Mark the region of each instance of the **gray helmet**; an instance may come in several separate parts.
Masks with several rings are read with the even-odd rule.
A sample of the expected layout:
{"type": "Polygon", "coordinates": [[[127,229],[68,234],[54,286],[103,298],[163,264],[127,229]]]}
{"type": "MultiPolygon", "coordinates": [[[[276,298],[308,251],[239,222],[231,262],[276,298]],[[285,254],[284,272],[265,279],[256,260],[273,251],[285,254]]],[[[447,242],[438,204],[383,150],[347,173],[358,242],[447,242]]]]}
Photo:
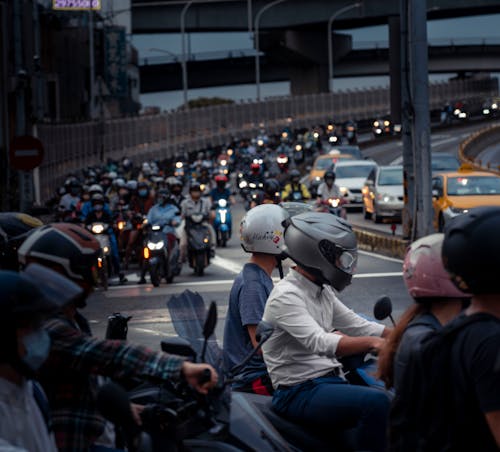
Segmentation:
{"type": "Polygon", "coordinates": [[[290,223],[285,232],[285,253],[300,266],[317,278],[319,282],[333,286],[336,290],[341,291],[350,283],[357,264],[357,244],[356,237],[349,223],[342,219],[328,213],[306,212],[290,218],[290,223]]]}

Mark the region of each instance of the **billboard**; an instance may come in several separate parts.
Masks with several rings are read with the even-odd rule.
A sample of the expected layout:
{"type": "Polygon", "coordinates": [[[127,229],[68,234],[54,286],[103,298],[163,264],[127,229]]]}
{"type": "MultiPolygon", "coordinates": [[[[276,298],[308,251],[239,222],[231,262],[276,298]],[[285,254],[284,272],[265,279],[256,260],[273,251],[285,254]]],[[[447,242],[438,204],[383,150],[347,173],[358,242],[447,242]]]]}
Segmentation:
{"type": "Polygon", "coordinates": [[[101,10],[101,0],[52,0],[52,10],[65,10],[69,11],[86,10],[101,10]]]}

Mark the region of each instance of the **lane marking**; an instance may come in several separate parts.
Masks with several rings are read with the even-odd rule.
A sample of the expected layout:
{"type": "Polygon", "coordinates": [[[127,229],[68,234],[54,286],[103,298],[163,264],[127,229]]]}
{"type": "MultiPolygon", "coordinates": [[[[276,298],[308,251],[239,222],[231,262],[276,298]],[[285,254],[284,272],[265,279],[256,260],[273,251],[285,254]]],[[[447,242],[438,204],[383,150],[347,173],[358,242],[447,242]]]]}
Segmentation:
{"type": "Polygon", "coordinates": [[[385,273],[365,273],[357,274],[353,275],[353,278],[375,278],[388,277],[401,276],[404,274],[401,272],[389,272],[385,273]]]}
{"type": "Polygon", "coordinates": [[[238,274],[240,273],[243,267],[243,265],[235,263],[235,262],[225,258],[216,255],[215,257],[211,259],[211,263],[217,266],[225,269],[233,273],[238,274]]]}

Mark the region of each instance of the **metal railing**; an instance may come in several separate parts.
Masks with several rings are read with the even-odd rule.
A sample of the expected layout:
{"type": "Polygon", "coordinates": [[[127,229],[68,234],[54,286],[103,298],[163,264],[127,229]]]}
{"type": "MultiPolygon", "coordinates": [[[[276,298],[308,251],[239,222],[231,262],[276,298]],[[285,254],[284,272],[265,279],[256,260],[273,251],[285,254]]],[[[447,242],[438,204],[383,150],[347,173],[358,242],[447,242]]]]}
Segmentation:
{"type": "MultiPolygon", "coordinates": [[[[41,198],[47,200],[69,172],[105,162],[107,158],[119,159],[125,156],[142,159],[165,159],[211,146],[228,144],[237,137],[244,138],[257,135],[263,126],[269,134],[280,132],[283,127],[300,128],[336,121],[372,119],[389,113],[389,87],[381,87],[362,90],[350,90],[331,93],[269,98],[262,102],[245,102],[221,105],[189,110],[172,111],[156,115],[134,117],[76,124],[40,124],[37,130],[46,150],[44,161],[40,168],[41,198]]],[[[457,99],[470,102],[496,95],[498,91],[496,79],[481,79],[434,83],[430,85],[430,109],[441,108],[446,102],[457,99]]]]}

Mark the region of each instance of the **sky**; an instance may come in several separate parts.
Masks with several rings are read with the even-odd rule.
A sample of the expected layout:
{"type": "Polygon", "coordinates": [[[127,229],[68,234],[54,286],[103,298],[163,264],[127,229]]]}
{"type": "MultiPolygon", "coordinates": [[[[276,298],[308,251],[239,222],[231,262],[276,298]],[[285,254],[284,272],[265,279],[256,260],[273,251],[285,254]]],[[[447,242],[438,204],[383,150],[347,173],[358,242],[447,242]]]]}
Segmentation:
{"type": "MultiPolygon", "coordinates": [[[[492,15],[429,21],[427,26],[428,40],[441,45],[453,39],[457,43],[465,39],[470,42],[479,43],[483,38],[488,42],[500,43],[500,14],[492,15]]],[[[188,47],[192,53],[216,50],[228,50],[249,49],[253,48],[253,42],[248,33],[190,33],[188,47]]],[[[181,40],[178,34],[132,35],[131,42],[138,49],[140,57],[162,56],[162,52],[153,49],[161,49],[174,54],[181,54],[181,40]]],[[[255,99],[256,89],[254,84],[188,90],[188,99],[194,99],[200,97],[222,97],[235,100],[250,99],[255,99]]],[[[381,46],[387,46],[389,28],[385,25],[348,30],[342,30],[341,33],[351,34],[353,38],[353,47],[365,47],[370,43],[379,42],[381,46]]],[[[153,93],[141,95],[141,102],[143,106],[158,106],[163,110],[174,109],[183,103],[183,91],[170,91],[172,92],[153,93]]],[[[363,88],[375,86],[389,86],[389,77],[378,77],[334,78],[334,89],[344,89],[363,88]]],[[[261,94],[262,98],[269,96],[290,95],[290,82],[278,82],[261,84],[261,94]]],[[[446,79],[450,75],[432,75],[431,80],[446,79]]]]}

